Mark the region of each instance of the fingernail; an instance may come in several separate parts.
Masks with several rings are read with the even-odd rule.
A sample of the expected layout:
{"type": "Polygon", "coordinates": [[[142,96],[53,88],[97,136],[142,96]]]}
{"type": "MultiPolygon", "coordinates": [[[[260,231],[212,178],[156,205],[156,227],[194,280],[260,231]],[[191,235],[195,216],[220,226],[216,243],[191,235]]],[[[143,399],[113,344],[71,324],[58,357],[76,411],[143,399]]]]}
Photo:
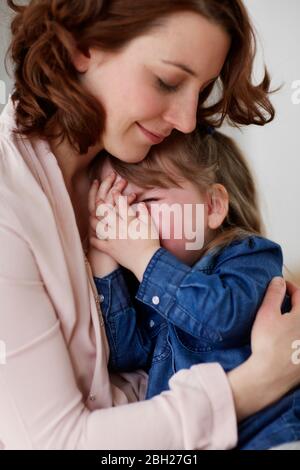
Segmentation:
{"type": "Polygon", "coordinates": [[[281,287],[285,286],[285,280],[281,277],[277,277],[273,279],[272,282],[275,285],[279,287],[281,287]]]}
{"type": "Polygon", "coordinates": [[[98,180],[96,178],[93,182],[94,186],[96,184],[98,184],[98,180]]]}

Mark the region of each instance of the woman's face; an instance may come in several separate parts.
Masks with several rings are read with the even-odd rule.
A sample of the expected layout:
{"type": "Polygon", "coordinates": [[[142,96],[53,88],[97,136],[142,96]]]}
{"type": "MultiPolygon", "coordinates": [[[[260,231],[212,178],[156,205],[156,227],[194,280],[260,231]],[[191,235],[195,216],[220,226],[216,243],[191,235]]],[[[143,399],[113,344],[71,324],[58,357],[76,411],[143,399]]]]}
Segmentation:
{"type": "Polygon", "coordinates": [[[159,143],[175,129],[187,134],[194,130],[200,92],[219,76],[230,48],[230,38],[224,30],[198,14],[190,12],[175,13],[163,21],[162,25],[133,40],[121,51],[112,53],[91,49],[89,58],[79,54],[74,60],[84,86],[103,106],[106,114],[105,127],[101,143],[108,152],[123,161],[134,163],[143,160],[149,151],[151,146],[159,143]]]}

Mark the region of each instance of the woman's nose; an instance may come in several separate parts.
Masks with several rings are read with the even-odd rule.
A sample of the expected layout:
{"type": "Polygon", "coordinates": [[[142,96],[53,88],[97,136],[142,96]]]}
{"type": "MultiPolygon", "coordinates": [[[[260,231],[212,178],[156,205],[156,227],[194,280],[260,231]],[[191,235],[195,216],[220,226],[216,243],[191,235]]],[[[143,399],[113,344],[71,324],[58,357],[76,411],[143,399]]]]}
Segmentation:
{"type": "Polygon", "coordinates": [[[170,107],[165,114],[164,119],[170,125],[174,128],[183,133],[186,134],[193,132],[196,127],[197,121],[198,99],[197,99],[192,104],[190,100],[183,103],[177,102],[173,103],[170,107]]]}

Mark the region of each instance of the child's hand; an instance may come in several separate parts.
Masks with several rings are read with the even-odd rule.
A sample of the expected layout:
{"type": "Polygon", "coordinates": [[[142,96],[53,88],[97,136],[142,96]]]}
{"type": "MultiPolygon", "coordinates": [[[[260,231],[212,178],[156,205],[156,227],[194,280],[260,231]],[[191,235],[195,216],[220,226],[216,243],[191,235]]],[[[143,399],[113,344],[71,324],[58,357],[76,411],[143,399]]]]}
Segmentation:
{"type": "MultiPolygon", "coordinates": [[[[114,182],[113,188],[117,190],[123,190],[126,185],[123,179],[116,181],[116,174],[112,173],[109,177],[105,178],[99,186],[98,180],[95,180],[90,189],[89,196],[89,210],[90,216],[89,239],[97,237],[94,229],[95,225],[98,221],[96,218],[96,211],[97,203],[101,200],[108,204],[113,203],[112,192],[111,194],[112,185],[114,182]]],[[[118,263],[108,254],[90,245],[88,256],[94,276],[99,277],[104,277],[114,271],[119,267],[118,263]]]]}
{"type": "Polygon", "coordinates": [[[127,185],[127,181],[120,179],[118,188],[113,186],[113,177],[105,179],[105,185],[106,195],[110,194],[109,204],[102,199],[97,208],[97,217],[92,219],[92,224],[93,232],[96,232],[96,237],[91,236],[90,243],[94,248],[110,255],[123,266],[132,271],[141,282],[144,272],[149,262],[154,254],[160,247],[159,237],[158,232],[145,204],[139,203],[137,207],[139,215],[131,205],[137,196],[133,193],[128,197],[121,194],[127,185]]]}

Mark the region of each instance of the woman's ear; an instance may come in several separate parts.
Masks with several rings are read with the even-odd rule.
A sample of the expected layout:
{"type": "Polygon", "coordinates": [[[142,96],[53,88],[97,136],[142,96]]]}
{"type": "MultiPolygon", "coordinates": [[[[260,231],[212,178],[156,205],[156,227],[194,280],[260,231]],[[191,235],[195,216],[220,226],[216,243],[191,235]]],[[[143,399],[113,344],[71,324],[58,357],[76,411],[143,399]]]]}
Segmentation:
{"type": "Polygon", "coordinates": [[[83,73],[87,72],[88,69],[90,64],[91,59],[92,58],[88,50],[85,54],[77,48],[73,48],[75,49],[72,52],[72,62],[75,68],[79,73],[83,73]]]}
{"type": "Polygon", "coordinates": [[[72,62],[74,66],[79,73],[86,73],[91,65],[92,64],[96,64],[97,66],[104,63],[107,59],[109,57],[109,53],[105,51],[102,51],[98,49],[94,48],[87,49],[86,51],[78,49],[79,48],[74,48],[72,55],[72,62]]]}
{"type": "Polygon", "coordinates": [[[208,227],[212,230],[216,230],[221,226],[225,219],[228,214],[229,208],[229,197],[228,193],[226,189],[223,185],[219,184],[213,184],[208,193],[208,227]]]}

